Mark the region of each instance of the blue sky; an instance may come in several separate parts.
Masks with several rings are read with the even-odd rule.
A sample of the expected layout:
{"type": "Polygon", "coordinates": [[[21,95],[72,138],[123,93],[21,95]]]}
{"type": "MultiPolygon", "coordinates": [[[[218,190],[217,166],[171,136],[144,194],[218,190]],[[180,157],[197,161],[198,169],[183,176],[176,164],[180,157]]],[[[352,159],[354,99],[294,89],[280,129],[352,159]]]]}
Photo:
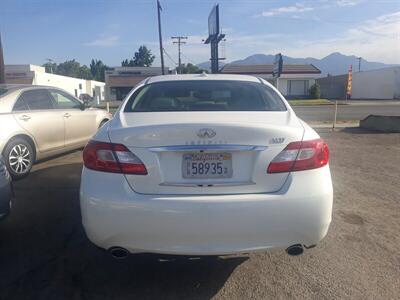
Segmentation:
{"type": "MultiPolygon", "coordinates": [[[[274,54],[278,52],[295,57],[312,57],[321,58],[333,52],[358,55],[368,60],[390,63],[400,63],[400,0],[335,0],[295,1],[273,0],[268,1],[246,0],[220,0],[221,27],[228,37],[225,43],[225,55],[228,61],[244,58],[255,53],[274,54]]],[[[87,65],[93,57],[99,59],[111,66],[119,65],[122,59],[131,57],[139,45],[146,44],[157,57],[155,65],[159,64],[156,0],[43,0],[0,0],[0,27],[4,48],[6,64],[21,64],[25,63],[42,64],[48,57],[58,62],[73,58],[87,65]]],[[[173,60],[166,58],[167,65],[172,67],[177,60],[177,48],[169,38],[174,35],[189,36],[188,43],[182,47],[183,61],[197,63],[209,60],[209,46],[202,44],[201,40],[207,36],[207,17],[216,0],[160,0],[163,9],[162,16],[164,47],[173,60]]]]}

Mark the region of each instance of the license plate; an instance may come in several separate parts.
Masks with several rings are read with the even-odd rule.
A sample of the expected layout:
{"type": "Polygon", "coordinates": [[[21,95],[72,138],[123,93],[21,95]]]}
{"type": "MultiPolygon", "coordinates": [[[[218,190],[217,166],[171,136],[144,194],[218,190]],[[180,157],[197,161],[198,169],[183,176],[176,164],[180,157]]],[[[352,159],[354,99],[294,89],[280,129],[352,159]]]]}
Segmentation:
{"type": "Polygon", "coordinates": [[[199,178],[203,179],[212,178],[231,178],[233,173],[232,166],[232,153],[187,153],[183,154],[182,173],[183,178],[199,178]]]}

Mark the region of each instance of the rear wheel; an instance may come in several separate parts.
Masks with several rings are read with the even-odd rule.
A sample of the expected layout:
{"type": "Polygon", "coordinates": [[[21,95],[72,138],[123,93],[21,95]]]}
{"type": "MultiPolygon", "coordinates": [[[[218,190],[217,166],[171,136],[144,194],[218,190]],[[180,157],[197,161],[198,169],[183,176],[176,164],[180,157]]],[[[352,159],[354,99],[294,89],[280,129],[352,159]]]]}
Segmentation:
{"type": "Polygon", "coordinates": [[[101,122],[99,126],[100,129],[104,124],[108,122],[109,120],[106,119],[102,121],[101,122]]]}
{"type": "Polygon", "coordinates": [[[34,152],[32,146],[29,142],[21,138],[17,138],[10,141],[5,148],[3,152],[7,168],[9,172],[13,179],[19,179],[23,178],[28,175],[32,167],[34,160],[34,152]]]}

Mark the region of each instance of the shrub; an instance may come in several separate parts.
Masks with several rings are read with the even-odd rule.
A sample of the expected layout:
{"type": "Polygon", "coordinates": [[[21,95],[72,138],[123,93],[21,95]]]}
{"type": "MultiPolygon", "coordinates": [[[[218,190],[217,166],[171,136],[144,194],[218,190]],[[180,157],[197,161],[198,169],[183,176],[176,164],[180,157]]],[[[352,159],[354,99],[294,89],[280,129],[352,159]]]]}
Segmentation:
{"type": "Polygon", "coordinates": [[[310,97],[313,99],[319,99],[321,95],[320,86],[317,82],[311,86],[309,91],[310,93],[310,97]]]}

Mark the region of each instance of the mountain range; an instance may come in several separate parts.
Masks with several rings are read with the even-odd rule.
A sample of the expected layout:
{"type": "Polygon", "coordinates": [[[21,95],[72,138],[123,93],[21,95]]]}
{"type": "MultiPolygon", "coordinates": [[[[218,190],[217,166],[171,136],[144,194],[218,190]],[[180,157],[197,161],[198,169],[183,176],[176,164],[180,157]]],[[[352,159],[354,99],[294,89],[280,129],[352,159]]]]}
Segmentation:
{"type": "MultiPolygon", "coordinates": [[[[312,64],[321,70],[322,74],[338,75],[347,73],[350,65],[353,65],[353,70],[358,72],[358,57],[353,55],[345,55],[338,52],[334,52],[321,59],[311,58],[313,57],[301,58],[295,58],[287,56],[283,56],[283,64],[312,64]]],[[[241,60],[232,61],[231,64],[243,65],[260,64],[273,64],[275,55],[259,54],[255,54],[241,60]]],[[[387,64],[379,62],[371,62],[361,58],[361,71],[383,68],[397,65],[392,64],[387,64]]],[[[210,62],[199,63],[198,66],[206,69],[210,68],[210,62]]],[[[223,66],[220,62],[220,67],[223,66]]]]}

